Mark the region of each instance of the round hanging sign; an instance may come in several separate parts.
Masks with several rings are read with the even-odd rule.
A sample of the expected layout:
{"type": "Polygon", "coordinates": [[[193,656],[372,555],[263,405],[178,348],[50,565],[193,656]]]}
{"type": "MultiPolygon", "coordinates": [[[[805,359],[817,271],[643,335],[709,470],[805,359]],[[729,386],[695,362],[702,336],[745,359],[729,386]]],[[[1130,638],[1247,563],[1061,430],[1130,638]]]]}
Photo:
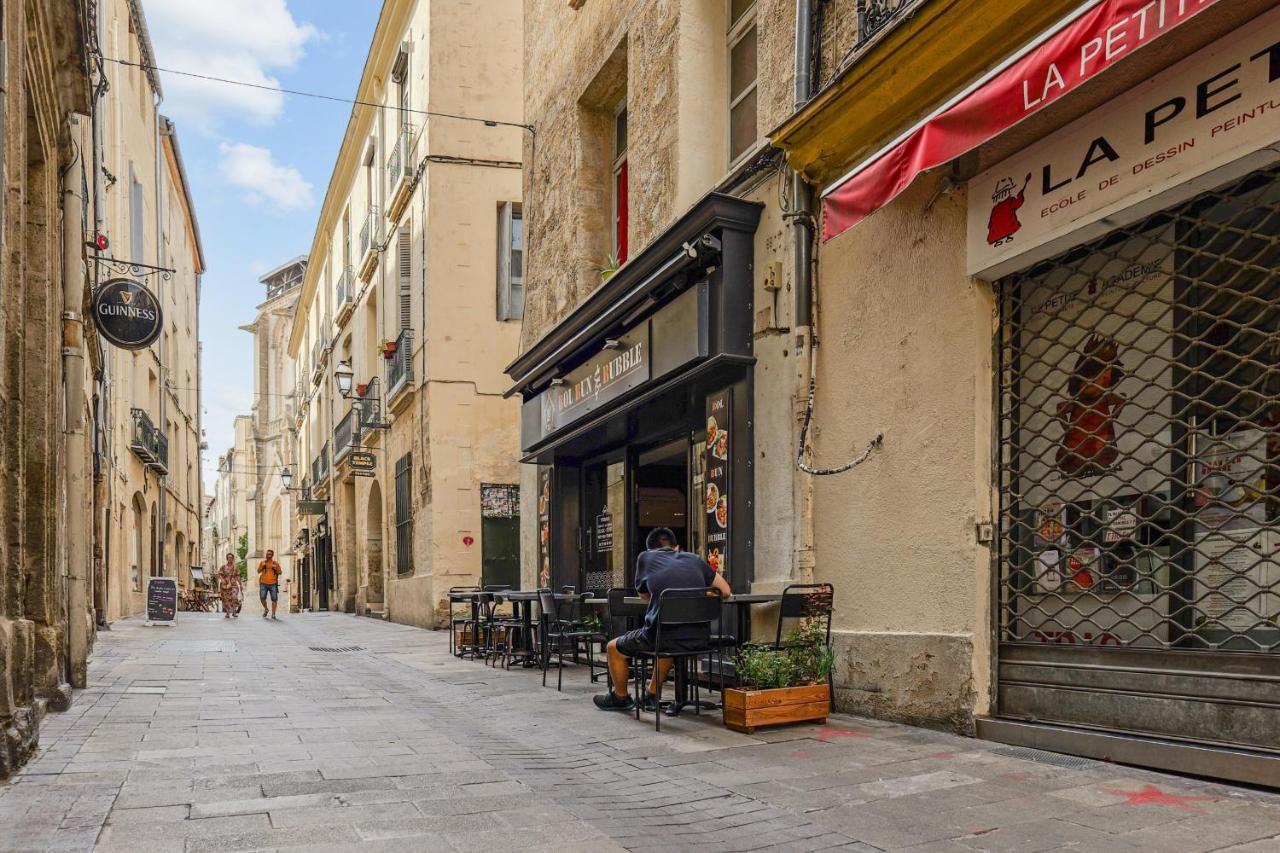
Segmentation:
{"type": "Polygon", "coordinates": [[[162,329],[162,310],[154,294],[138,282],[127,278],[115,278],[107,281],[96,290],[93,297],[92,308],[97,329],[104,338],[117,347],[133,350],[145,348],[155,341],[162,329]]]}

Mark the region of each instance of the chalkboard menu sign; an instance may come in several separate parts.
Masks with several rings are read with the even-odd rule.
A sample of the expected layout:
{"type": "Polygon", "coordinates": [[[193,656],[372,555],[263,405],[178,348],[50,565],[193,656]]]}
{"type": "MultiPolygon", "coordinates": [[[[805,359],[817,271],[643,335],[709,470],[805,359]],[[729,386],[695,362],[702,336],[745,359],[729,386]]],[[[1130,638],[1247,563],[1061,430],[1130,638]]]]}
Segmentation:
{"type": "Polygon", "coordinates": [[[707,514],[704,558],[713,570],[723,574],[727,571],[729,555],[729,517],[731,484],[729,475],[732,441],[729,430],[731,389],[725,389],[708,396],[706,403],[707,427],[705,454],[705,492],[703,496],[703,509],[707,514]]]}
{"type": "Polygon", "coordinates": [[[161,577],[150,577],[148,581],[146,601],[147,617],[147,624],[168,623],[174,623],[176,619],[177,601],[177,584],[175,578],[161,577]]]}

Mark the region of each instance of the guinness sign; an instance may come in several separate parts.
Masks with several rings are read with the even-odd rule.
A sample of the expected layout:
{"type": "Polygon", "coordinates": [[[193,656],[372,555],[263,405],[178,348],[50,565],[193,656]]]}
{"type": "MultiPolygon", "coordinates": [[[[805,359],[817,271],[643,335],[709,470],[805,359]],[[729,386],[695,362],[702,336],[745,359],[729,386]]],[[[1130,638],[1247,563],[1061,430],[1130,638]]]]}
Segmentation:
{"type": "Polygon", "coordinates": [[[155,341],[162,329],[162,310],[154,294],[136,281],[126,278],[114,278],[105,282],[94,293],[92,307],[97,330],[110,343],[120,348],[134,350],[145,348],[155,341]]]}

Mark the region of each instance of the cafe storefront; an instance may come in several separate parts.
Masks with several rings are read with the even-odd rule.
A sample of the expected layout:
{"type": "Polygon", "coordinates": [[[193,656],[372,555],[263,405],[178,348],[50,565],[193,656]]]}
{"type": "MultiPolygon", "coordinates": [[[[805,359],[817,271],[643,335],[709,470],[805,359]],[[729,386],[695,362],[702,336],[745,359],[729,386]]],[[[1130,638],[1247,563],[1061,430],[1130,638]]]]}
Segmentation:
{"type": "Polygon", "coordinates": [[[632,587],[635,560],[650,530],[666,526],[675,532],[683,548],[701,554],[739,590],[746,590],[752,579],[753,472],[752,467],[752,244],[762,205],[711,193],[630,261],[506,369],[523,401],[521,431],[522,462],[537,465],[536,584],[603,593],[611,587],[632,587]]]}

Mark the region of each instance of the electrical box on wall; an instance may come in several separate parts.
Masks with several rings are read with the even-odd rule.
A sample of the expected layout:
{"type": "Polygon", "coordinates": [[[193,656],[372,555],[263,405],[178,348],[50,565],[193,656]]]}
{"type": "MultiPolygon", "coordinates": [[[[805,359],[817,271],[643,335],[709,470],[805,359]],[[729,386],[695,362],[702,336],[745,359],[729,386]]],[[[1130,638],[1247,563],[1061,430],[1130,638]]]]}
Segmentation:
{"type": "Polygon", "coordinates": [[[763,286],[766,291],[776,292],[782,288],[782,264],[780,260],[772,260],[765,265],[764,270],[764,279],[763,286]]]}

